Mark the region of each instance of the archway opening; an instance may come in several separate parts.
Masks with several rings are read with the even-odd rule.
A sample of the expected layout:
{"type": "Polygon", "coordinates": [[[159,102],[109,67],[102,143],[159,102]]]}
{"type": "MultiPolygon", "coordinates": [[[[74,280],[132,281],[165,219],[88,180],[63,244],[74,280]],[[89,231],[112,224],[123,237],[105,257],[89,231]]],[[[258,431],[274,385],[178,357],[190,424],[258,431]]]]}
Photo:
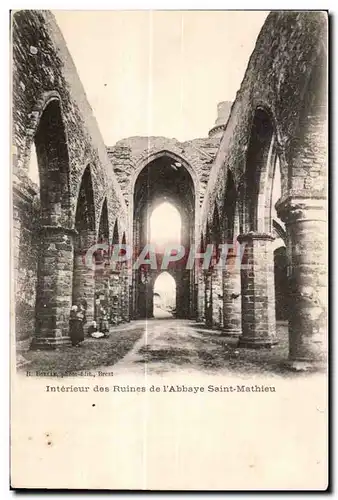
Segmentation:
{"type": "Polygon", "coordinates": [[[271,224],[271,211],[268,205],[267,198],[271,197],[271,188],[274,169],[272,166],[272,147],[274,140],[274,128],[270,117],[264,110],[260,108],[256,110],[252,125],[247,157],[245,177],[245,197],[244,201],[245,213],[245,229],[249,231],[255,231],[263,229],[268,231],[271,224]]]}
{"type": "MultiPolygon", "coordinates": [[[[86,319],[88,322],[94,320],[95,272],[94,274],[95,262],[95,258],[91,259],[88,251],[96,241],[94,199],[90,166],[87,166],[83,174],[78,197],[75,219],[76,238],[74,238],[74,257],[73,280],[73,304],[77,304],[81,303],[86,309],[86,319]]],[[[104,222],[101,227],[103,232],[106,225],[104,222]]]]}
{"type": "Polygon", "coordinates": [[[276,341],[276,323],[274,311],[275,307],[274,279],[273,268],[272,223],[271,212],[272,190],[276,158],[278,151],[275,126],[271,113],[261,108],[256,108],[251,128],[245,169],[242,212],[244,217],[240,228],[244,231],[245,249],[244,259],[245,266],[241,266],[242,335],[239,344],[245,346],[260,345],[273,345],[276,341]],[[256,299],[260,304],[264,303],[264,307],[257,308],[256,299]]]}
{"type": "Polygon", "coordinates": [[[38,188],[40,191],[40,179],[39,172],[38,159],[37,155],[35,142],[33,140],[30,150],[30,154],[28,168],[28,176],[30,179],[38,188]]]}
{"type": "Polygon", "coordinates": [[[95,271],[99,274],[104,269],[104,265],[108,263],[109,257],[109,228],[108,215],[107,200],[105,199],[102,206],[98,233],[97,242],[98,246],[97,250],[94,255],[95,259],[95,271]],[[102,245],[102,247],[99,246],[102,245]]]}
{"type": "Polygon", "coordinates": [[[282,196],[282,180],[279,156],[277,155],[275,159],[274,169],[271,193],[271,201],[270,205],[273,233],[275,237],[274,246],[274,274],[275,296],[275,313],[276,321],[287,321],[289,318],[289,295],[288,272],[285,225],[278,216],[275,206],[282,196]]]}
{"type": "Polygon", "coordinates": [[[235,230],[235,216],[237,197],[237,192],[235,184],[231,170],[229,168],[227,175],[226,188],[224,200],[223,211],[223,226],[225,242],[231,244],[234,242],[234,238],[237,238],[239,229],[237,220],[237,224],[236,231],[235,230]]]}
{"type": "MultiPolygon", "coordinates": [[[[140,171],[135,183],[133,197],[133,245],[138,256],[143,251],[146,245],[152,245],[151,251],[156,250],[156,269],[149,265],[141,266],[133,271],[133,289],[132,293],[133,313],[133,318],[148,318],[153,317],[153,283],[161,267],[165,250],[171,245],[182,245],[185,250],[185,254],[189,256],[190,246],[195,244],[195,188],[193,179],[185,162],[170,152],[162,154],[152,160],[140,171]]],[[[194,269],[186,269],[186,262],[183,258],[175,262],[171,262],[169,267],[174,273],[177,289],[177,317],[182,318],[193,317],[195,313],[194,298],[194,269]]]]}
{"type": "Polygon", "coordinates": [[[70,204],[69,175],[69,159],[65,133],[59,100],[55,99],[48,104],[43,112],[34,138],[34,142],[36,150],[36,156],[34,153],[34,148],[32,147],[33,152],[32,165],[30,165],[31,175],[39,179],[41,206],[41,216],[43,223],[52,225],[61,224],[67,225],[69,217],[70,204]],[[35,161],[37,161],[39,175],[37,175],[35,161]]]}
{"type": "Polygon", "coordinates": [[[108,216],[107,199],[105,198],[102,206],[97,241],[98,245],[102,244],[102,247],[97,249],[94,256],[95,260],[95,294],[94,317],[96,324],[101,332],[106,328],[106,326],[109,316],[109,227],[108,216]]]}
{"type": "Polygon", "coordinates": [[[222,320],[222,327],[225,334],[236,336],[240,336],[242,324],[241,289],[241,268],[239,261],[241,254],[241,249],[237,240],[241,230],[241,226],[240,215],[242,206],[238,194],[232,171],[228,168],[222,216],[221,229],[223,233],[224,242],[227,246],[222,275],[223,279],[222,293],[221,291],[222,298],[221,302],[223,315],[222,320]]]}
{"type": "Polygon", "coordinates": [[[176,313],[176,283],[174,278],[167,272],[164,272],[159,275],[155,281],[153,291],[153,313],[154,317],[160,319],[169,318],[173,318],[176,313]]]}
{"type": "MultiPolygon", "coordinates": [[[[68,334],[68,318],[71,302],[71,280],[72,246],[68,244],[69,240],[68,235],[63,233],[60,229],[69,227],[70,219],[69,158],[65,131],[59,99],[52,99],[46,106],[42,113],[30,147],[30,154],[27,170],[28,177],[35,185],[35,190],[37,195],[29,212],[26,227],[31,236],[31,241],[27,249],[29,254],[29,269],[23,269],[30,280],[30,286],[26,289],[30,297],[29,301],[32,306],[35,301],[34,315],[35,330],[31,347],[37,348],[62,342],[68,334]],[[62,270],[65,283],[64,289],[60,289],[58,274],[62,270]],[[62,252],[55,251],[62,247],[62,252]],[[36,230],[40,231],[37,236],[36,230]]],[[[24,237],[20,240],[20,245],[26,243],[24,237]]],[[[30,327],[31,321],[27,321],[27,326],[30,327]]],[[[34,331],[31,327],[30,332],[34,331]]]]}
{"type": "Polygon", "coordinates": [[[162,250],[165,245],[175,244],[177,245],[181,243],[181,217],[179,212],[173,204],[168,202],[163,202],[152,211],[150,218],[150,243],[162,250]]]}
{"type": "MultiPolygon", "coordinates": [[[[122,319],[121,316],[121,303],[122,299],[121,294],[121,277],[119,264],[116,261],[112,260],[110,262],[110,287],[109,291],[110,313],[110,319],[112,324],[116,325],[120,323],[122,319]]],[[[116,219],[114,224],[112,240],[112,254],[118,252],[118,248],[120,243],[119,226],[118,219],[116,219]]]]}
{"type": "Polygon", "coordinates": [[[279,218],[277,214],[275,206],[277,202],[278,202],[282,195],[282,181],[279,156],[277,154],[275,161],[275,165],[273,181],[272,187],[271,204],[271,218],[275,220],[276,220],[283,225],[282,221],[279,218]]]}
{"type": "MultiPolygon", "coordinates": [[[[205,321],[208,326],[212,326],[212,316],[213,310],[212,305],[212,277],[210,272],[206,272],[205,279],[205,285],[204,289],[205,295],[205,321]]],[[[205,244],[206,246],[212,243],[212,232],[210,228],[208,221],[206,227],[205,244]]]]}
{"type": "Polygon", "coordinates": [[[209,326],[223,327],[223,269],[218,266],[221,255],[220,246],[222,242],[223,235],[222,232],[218,208],[216,203],[215,203],[211,229],[211,242],[213,246],[212,261],[212,267],[210,271],[211,302],[210,307],[211,309],[209,319],[209,326]]]}

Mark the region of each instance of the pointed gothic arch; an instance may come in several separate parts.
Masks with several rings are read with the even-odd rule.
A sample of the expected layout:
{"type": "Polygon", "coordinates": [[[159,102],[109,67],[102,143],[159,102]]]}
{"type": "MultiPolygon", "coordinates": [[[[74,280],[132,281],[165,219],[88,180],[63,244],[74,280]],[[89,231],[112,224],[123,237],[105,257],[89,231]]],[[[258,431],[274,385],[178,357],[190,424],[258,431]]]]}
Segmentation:
{"type": "Polygon", "coordinates": [[[63,122],[59,99],[52,99],[46,106],[41,115],[34,138],[39,172],[40,186],[41,217],[43,222],[47,224],[56,224],[69,223],[70,199],[69,176],[69,158],[65,130],[63,122]]]}
{"type": "Polygon", "coordinates": [[[91,250],[96,243],[95,211],[91,168],[89,164],[85,169],[82,176],[79,190],[75,215],[75,227],[76,235],[74,239],[74,257],[73,280],[73,303],[77,304],[80,302],[85,305],[86,311],[86,320],[88,322],[94,319],[94,297],[95,293],[94,258],[94,252],[91,250]]]}
{"type": "Polygon", "coordinates": [[[37,123],[33,140],[35,146],[37,163],[39,175],[40,209],[39,225],[41,231],[39,235],[39,246],[37,258],[37,279],[35,309],[35,335],[32,341],[32,348],[39,348],[57,341],[61,343],[67,341],[68,331],[67,317],[56,304],[59,299],[58,277],[59,267],[64,270],[66,285],[63,291],[63,303],[71,303],[71,273],[72,247],[68,233],[70,226],[70,211],[69,160],[68,149],[60,102],[58,98],[55,97],[46,102],[37,123]],[[60,243],[63,239],[63,253],[61,257],[57,258],[55,253],[60,243]]]}

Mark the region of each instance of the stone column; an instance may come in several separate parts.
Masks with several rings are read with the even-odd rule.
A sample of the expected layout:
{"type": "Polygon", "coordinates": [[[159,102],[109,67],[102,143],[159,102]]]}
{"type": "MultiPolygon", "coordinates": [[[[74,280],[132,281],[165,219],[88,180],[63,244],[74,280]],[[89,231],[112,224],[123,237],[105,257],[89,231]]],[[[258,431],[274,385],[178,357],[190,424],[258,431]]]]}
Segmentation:
{"type": "Polygon", "coordinates": [[[177,301],[176,305],[177,317],[178,318],[186,319],[190,317],[190,302],[191,298],[190,293],[191,288],[190,287],[190,271],[182,270],[178,270],[176,274],[175,272],[177,291],[177,301]]]}
{"type": "Polygon", "coordinates": [[[110,270],[109,266],[104,265],[104,268],[100,267],[105,263],[98,261],[96,258],[95,265],[95,269],[94,273],[95,279],[95,290],[94,313],[94,318],[97,323],[98,328],[100,326],[101,315],[100,311],[102,306],[107,310],[109,315],[110,303],[110,270]]]}
{"type": "MultiPolygon", "coordinates": [[[[223,335],[236,337],[240,336],[242,331],[241,298],[241,293],[240,258],[236,254],[236,250],[229,248],[227,256],[226,265],[223,271],[223,325],[222,329],[223,335]]],[[[239,244],[237,250],[239,252],[239,244]]]]}
{"type": "Polygon", "coordinates": [[[119,282],[120,290],[120,312],[119,316],[122,323],[129,321],[129,291],[128,278],[127,269],[124,267],[122,267],[120,273],[120,284],[119,282]]]}
{"type": "Polygon", "coordinates": [[[109,297],[110,319],[110,324],[115,325],[119,325],[119,309],[120,303],[119,305],[120,299],[119,301],[120,293],[120,280],[119,273],[116,269],[111,273],[110,280],[110,293],[109,297]]]}
{"type": "Polygon", "coordinates": [[[219,327],[223,327],[223,283],[222,270],[215,267],[211,273],[212,300],[212,322],[213,326],[219,327]]]}
{"type": "Polygon", "coordinates": [[[198,308],[197,319],[200,323],[205,321],[205,284],[204,273],[202,269],[199,269],[198,274],[198,308]]]}
{"type": "Polygon", "coordinates": [[[86,319],[85,332],[90,322],[94,320],[94,310],[95,284],[94,259],[86,257],[87,253],[96,241],[96,236],[95,231],[83,231],[77,237],[74,252],[74,262],[73,285],[73,303],[84,300],[86,300],[87,304],[86,319]]]}
{"type": "Polygon", "coordinates": [[[129,302],[129,317],[128,321],[130,321],[134,319],[135,318],[134,313],[134,309],[133,290],[133,286],[132,284],[128,284],[129,302]]]}
{"type": "Polygon", "coordinates": [[[146,272],[142,274],[143,277],[141,278],[139,283],[138,298],[138,314],[140,318],[144,318],[148,319],[154,317],[153,310],[153,297],[154,283],[156,279],[156,271],[152,272],[151,270],[146,270],[146,272]]]}
{"type": "Polygon", "coordinates": [[[118,324],[120,324],[124,322],[123,319],[123,309],[124,303],[123,284],[123,278],[120,269],[120,272],[118,284],[119,293],[118,298],[118,324]]]}
{"type": "Polygon", "coordinates": [[[205,284],[204,288],[205,292],[205,322],[207,326],[212,327],[212,288],[211,273],[209,270],[204,272],[204,280],[205,284]]]}
{"type": "Polygon", "coordinates": [[[289,352],[289,362],[292,367],[313,367],[325,365],[327,357],[327,290],[328,280],[327,267],[328,263],[327,246],[327,226],[326,203],[324,199],[312,199],[290,198],[276,206],[279,216],[285,221],[286,225],[290,258],[290,279],[289,352]]]}
{"type": "Polygon", "coordinates": [[[196,271],[192,270],[190,272],[190,276],[189,280],[190,286],[189,297],[190,295],[189,306],[190,306],[189,311],[189,318],[192,319],[196,319],[197,307],[197,283],[195,283],[195,272],[196,271]]]}
{"type": "Polygon", "coordinates": [[[139,318],[140,317],[139,306],[139,278],[138,271],[133,270],[132,273],[132,282],[130,290],[131,315],[131,319],[134,320],[139,318]]]}
{"type": "Polygon", "coordinates": [[[146,317],[147,319],[152,318],[154,317],[153,306],[153,298],[154,280],[149,278],[149,280],[145,285],[146,306],[146,317]]]}
{"type": "Polygon", "coordinates": [[[121,271],[122,287],[122,298],[123,296],[122,305],[122,322],[126,322],[130,321],[129,302],[129,282],[128,271],[126,267],[122,267],[121,271]]]}
{"type": "Polygon", "coordinates": [[[242,314],[242,335],[239,341],[239,346],[246,347],[269,347],[276,343],[275,299],[274,282],[274,267],[273,252],[271,243],[274,239],[273,235],[262,233],[249,232],[238,237],[240,243],[246,244],[242,261],[241,270],[242,314]]]}
{"type": "Polygon", "coordinates": [[[73,251],[73,238],[75,231],[59,226],[43,226],[41,229],[41,236],[38,263],[38,277],[36,307],[36,327],[32,341],[31,348],[36,349],[52,349],[64,344],[70,344],[69,331],[69,317],[72,300],[73,251]]]}

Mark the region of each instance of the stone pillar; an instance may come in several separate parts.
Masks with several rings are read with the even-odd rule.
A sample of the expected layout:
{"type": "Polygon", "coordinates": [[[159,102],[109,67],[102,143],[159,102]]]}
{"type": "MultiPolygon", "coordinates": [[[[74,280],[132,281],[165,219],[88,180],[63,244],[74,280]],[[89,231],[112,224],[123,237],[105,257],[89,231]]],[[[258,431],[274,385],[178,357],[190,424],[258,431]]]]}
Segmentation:
{"type": "Polygon", "coordinates": [[[142,281],[140,275],[136,275],[135,286],[136,295],[135,308],[135,319],[139,319],[147,317],[146,316],[146,287],[144,283],[142,281]]]}
{"type": "Polygon", "coordinates": [[[249,232],[238,237],[238,242],[246,244],[242,261],[241,270],[242,314],[242,335],[239,341],[239,346],[246,347],[269,347],[276,343],[275,299],[274,282],[274,268],[273,251],[271,243],[274,239],[273,235],[262,233],[249,232]]]}
{"type": "Polygon", "coordinates": [[[128,321],[130,321],[133,319],[135,319],[134,306],[134,301],[133,286],[132,284],[128,284],[129,302],[129,317],[128,321]]]}
{"type": "Polygon", "coordinates": [[[204,288],[205,292],[205,322],[207,326],[212,327],[212,286],[211,273],[209,270],[204,272],[204,280],[205,284],[204,288]]]}
{"type": "Polygon", "coordinates": [[[130,287],[130,292],[131,314],[131,319],[135,320],[139,318],[140,317],[139,306],[140,308],[139,301],[139,276],[138,271],[137,271],[132,270],[132,283],[130,287]]]}
{"type": "Polygon", "coordinates": [[[289,343],[289,362],[292,367],[313,367],[325,365],[327,357],[327,288],[328,282],[327,267],[328,263],[327,246],[327,226],[326,203],[324,199],[312,199],[290,198],[276,206],[279,216],[285,221],[286,225],[290,258],[289,284],[290,288],[289,343]]]}
{"type": "Polygon", "coordinates": [[[145,287],[146,307],[146,317],[147,319],[152,318],[154,317],[153,308],[153,298],[154,280],[150,278],[149,277],[149,281],[145,283],[145,287]]]}
{"type": "Polygon", "coordinates": [[[72,299],[73,252],[73,241],[74,231],[60,226],[43,226],[41,229],[41,234],[38,265],[38,277],[36,307],[36,327],[32,341],[31,348],[36,349],[51,349],[64,344],[70,344],[69,331],[69,317],[72,299]]]}
{"type": "Polygon", "coordinates": [[[223,287],[222,270],[215,267],[211,273],[212,300],[212,322],[213,326],[219,327],[223,327],[223,287]]]}
{"type": "Polygon", "coordinates": [[[190,277],[189,281],[190,285],[190,289],[189,298],[190,296],[189,305],[190,306],[189,313],[189,318],[192,319],[196,319],[197,309],[197,283],[195,283],[195,274],[194,270],[190,270],[190,277]]]}
{"type": "Polygon", "coordinates": [[[204,273],[202,269],[199,269],[198,273],[198,307],[197,320],[201,322],[205,322],[205,282],[204,273]]]}
{"type": "Polygon", "coordinates": [[[177,292],[177,299],[176,304],[177,318],[186,319],[190,317],[191,303],[191,297],[190,290],[191,292],[190,283],[190,271],[182,269],[183,270],[179,270],[175,273],[177,292]]]}
{"type": "Polygon", "coordinates": [[[120,279],[118,271],[115,270],[111,273],[110,280],[109,307],[110,311],[109,312],[110,323],[114,326],[119,325],[119,316],[120,298],[119,300],[120,294],[120,279]]]}
{"type": "Polygon", "coordinates": [[[226,266],[223,272],[223,325],[222,329],[223,335],[237,337],[241,336],[242,328],[241,288],[240,263],[241,265],[240,258],[236,255],[236,251],[231,248],[230,247],[227,255],[226,266]]]}
{"type": "Polygon", "coordinates": [[[138,318],[144,318],[148,319],[154,317],[153,310],[153,294],[154,284],[156,277],[156,273],[148,270],[142,273],[142,277],[140,277],[138,293],[138,318]]]}
{"type": "Polygon", "coordinates": [[[118,296],[118,324],[120,324],[124,322],[123,319],[123,307],[124,303],[123,288],[123,278],[120,269],[120,272],[118,284],[119,293],[118,296]]]}
{"type": "Polygon", "coordinates": [[[73,285],[73,303],[77,303],[79,301],[86,300],[87,304],[85,333],[90,322],[94,320],[94,309],[95,287],[95,275],[94,268],[95,266],[94,259],[86,258],[87,252],[96,241],[96,236],[95,231],[83,231],[77,237],[74,252],[74,262],[73,285]]]}
{"type": "Polygon", "coordinates": [[[129,284],[128,271],[126,267],[123,267],[121,271],[122,288],[121,293],[122,291],[122,322],[126,322],[130,321],[129,304],[129,284]]]}
{"type": "Polygon", "coordinates": [[[128,278],[127,269],[124,267],[122,267],[120,273],[119,287],[120,289],[120,309],[119,314],[120,322],[124,323],[125,322],[129,321],[129,293],[128,278]]]}
{"type": "Polygon", "coordinates": [[[94,313],[94,318],[97,323],[98,328],[100,326],[101,316],[101,307],[107,310],[109,315],[110,303],[110,268],[107,266],[101,269],[102,263],[96,259],[95,266],[95,290],[94,313]]]}

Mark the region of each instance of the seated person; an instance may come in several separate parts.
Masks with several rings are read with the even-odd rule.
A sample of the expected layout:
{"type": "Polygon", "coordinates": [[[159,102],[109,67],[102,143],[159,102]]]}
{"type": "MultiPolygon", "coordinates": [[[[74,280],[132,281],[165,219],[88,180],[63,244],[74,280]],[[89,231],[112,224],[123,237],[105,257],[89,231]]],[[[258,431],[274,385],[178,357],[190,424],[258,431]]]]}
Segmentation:
{"type": "Polygon", "coordinates": [[[88,335],[89,335],[93,338],[100,338],[104,337],[104,333],[98,331],[97,326],[97,325],[96,321],[92,321],[88,329],[88,335]]]}

